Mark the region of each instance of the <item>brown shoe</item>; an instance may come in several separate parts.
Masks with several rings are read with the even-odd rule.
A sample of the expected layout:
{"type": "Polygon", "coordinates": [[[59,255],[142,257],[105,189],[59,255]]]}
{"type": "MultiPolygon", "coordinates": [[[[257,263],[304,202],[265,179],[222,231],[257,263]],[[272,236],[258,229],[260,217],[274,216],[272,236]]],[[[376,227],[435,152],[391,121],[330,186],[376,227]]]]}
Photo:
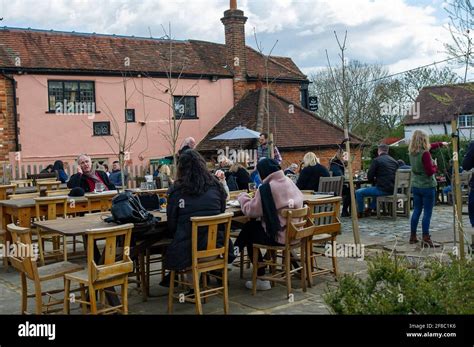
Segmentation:
{"type": "Polygon", "coordinates": [[[414,244],[418,242],[418,240],[416,234],[411,234],[409,241],[410,244],[414,244]]]}
{"type": "Polygon", "coordinates": [[[423,237],[422,244],[429,247],[440,247],[440,245],[438,244],[433,243],[433,241],[431,239],[430,235],[423,235],[423,237]]]}

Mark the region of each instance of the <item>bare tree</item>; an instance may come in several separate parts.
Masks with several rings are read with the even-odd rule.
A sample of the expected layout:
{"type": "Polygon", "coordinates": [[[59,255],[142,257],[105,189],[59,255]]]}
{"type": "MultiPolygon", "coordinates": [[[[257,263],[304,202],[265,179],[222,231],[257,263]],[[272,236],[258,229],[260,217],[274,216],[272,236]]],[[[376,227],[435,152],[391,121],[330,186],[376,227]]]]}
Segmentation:
{"type": "Polygon", "coordinates": [[[345,54],[346,50],[347,30],[345,33],[344,40],[341,42],[336,32],[334,31],[335,36],[340,52],[339,56],[341,60],[341,78],[337,80],[327,52],[326,53],[329,71],[331,75],[334,89],[341,91],[339,102],[340,102],[342,110],[342,115],[344,127],[344,131],[346,151],[346,158],[348,162],[348,169],[351,203],[352,225],[354,238],[354,242],[359,245],[360,241],[359,228],[355,196],[355,189],[353,179],[351,148],[349,133],[350,119],[350,94],[348,90],[348,82],[346,70],[346,58],[345,54]]]}
{"type": "Polygon", "coordinates": [[[159,133],[166,141],[173,156],[172,174],[174,178],[176,174],[178,143],[180,136],[180,130],[184,118],[185,108],[183,103],[184,99],[199,83],[201,77],[183,92],[178,94],[176,92],[185,67],[184,61],[179,67],[174,61],[174,53],[173,40],[171,34],[171,23],[167,31],[163,28],[165,34],[164,37],[168,45],[168,56],[161,56],[157,63],[166,74],[166,80],[164,83],[144,73],[145,77],[150,81],[157,94],[145,93],[143,90],[139,91],[143,97],[155,100],[165,105],[167,109],[167,118],[157,122],[166,124],[163,126],[159,125],[159,133]],[[181,98],[176,99],[178,95],[181,98]]]}
{"type": "MultiPolygon", "coordinates": [[[[103,136],[101,137],[109,147],[114,155],[118,157],[121,173],[122,187],[125,187],[125,162],[129,160],[132,149],[139,139],[144,127],[140,127],[140,130],[134,135],[129,134],[128,123],[123,115],[116,115],[111,109],[106,101],[101,97],[101,99],[106,108],[100,110],[110,120],[111,126],[111,136],[103,136]],[[118,120],[123,118],[124,122],[123,128],[118,120]],[[113,143],[111,143],[109,139],[113,139],[113,143]]],[[[127,73],[123,72],[122,74],[123,96],[124,104],[123,113],[128,107],[128,103],[136,90],[130,94],[128,90],[128,83],[131,79],[134,83],[132,75],[127,79],[127,73]]],[[[145,105],[143,105],[144,115],[144,119],[146,120],[148,116],[145,110],[145,105]]],[[[92,128],[87,122],[86,125],[92,128]]]]}
{"type": "Polygon", "coordinates": [[[450,57],[456,58],[455,60],[458,64],[463,65],[465,69],[464,74],[464,83],[467,81],[468,69],[474,66],[473,53],[474,55],[474,44],[472,35],[472,31],[474,27],[474,7],[470,0],[451,0],[445,9],[449,16],[450,22],[448,27],[451,35],[452,42],[446,43],[444,45],[446,51],[450,57]]]}

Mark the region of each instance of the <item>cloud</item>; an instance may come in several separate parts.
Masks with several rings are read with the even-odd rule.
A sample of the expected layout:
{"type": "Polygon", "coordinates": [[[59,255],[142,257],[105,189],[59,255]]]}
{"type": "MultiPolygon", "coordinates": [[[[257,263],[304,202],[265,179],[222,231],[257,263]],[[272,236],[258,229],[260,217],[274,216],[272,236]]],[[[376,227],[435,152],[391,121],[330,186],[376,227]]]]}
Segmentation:
{"type": "MultiPolygon", "coordinates": [[[[380,63],[388,66],[391,72],[412,68],[446,58],[442,43],[449,40],[449,33],[443,26],[447,20],[440,0],[420,0],[415,2],[406,0],[318,0],[239,0],[239,6],[248,18],[246,28],[247,44],[254,47],[253,27],[257,32],[258,40],[263,43],[266,54],[278,39],[274,54],[292,57],[304,72],[315,71],[327,65],[325,52],[327,48],[331,61],[337,62],[338,48],[332,31],[336,30],[341,38],[348,31],[347,52],[348,58],[370,63],[380,63]]],[[[159,37],[164,35],[163,26],[167,32],[171,23],[172,37],[178,39],[196,39],[223,43],[224,31],[220,19],[228,6],[228,0],[201,0],[195,1],[173,0],[106,0],[102,1],[88,0],[19,0],[15,1],[1,0],[0,16],[5,18],[1,25],[48,29],[130,35],[159,37]]]]}

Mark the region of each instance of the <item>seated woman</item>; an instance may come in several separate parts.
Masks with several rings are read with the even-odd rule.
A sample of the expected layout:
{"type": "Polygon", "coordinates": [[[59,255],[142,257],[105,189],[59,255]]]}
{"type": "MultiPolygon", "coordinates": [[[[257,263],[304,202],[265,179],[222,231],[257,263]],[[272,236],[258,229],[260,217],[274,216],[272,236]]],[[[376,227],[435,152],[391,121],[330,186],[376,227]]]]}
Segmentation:
{"type": "MultiPolygon", "coordinates": [[[[168,191],[167,214],[168,231],[173,240],[167,250],[164,265],[167,270],[181,270],[185,269],[191,265],[191,232],[192,224],[189,217],[216,215],[225,212],[226,206],[226,193],[223,186],[215,176],[208,171],[204,158],[196,150],[188,149],[180,155],[177,167],[177,179],[168,191]]],[[[202,249],[206,247],[207,239],[207,233],[200,233],[198,243],[198,249],[202,249]]],[[[224,233],[221,231],[218,240],[222,246],[224,233]]],[[[169,278],[167,278],[161,284],[165,286],[168,284],[169,278]]]]}
{"type": "MultiPolygon", "coordinates": [[[[248,189],[248,185],[250,182],[250,175],[241,163],[235,163],[229,168],[230,175],[234,176],[237,185],[237,189],[235,190],[246,190],[248,189]]],[[[229,177],[227,177],[227,180],[229,180],[229,177]]],[[[233,190],[235,189],[230,189],[233,190]]]]}
{"type": "Polygon", "coordinates": [[[116,189],[115,185],[110,182],[108,177],[104,171],[94,170],[92,166],[91,158],[85,154],[81,154],[77,160],[77,164],[79,165],[77,169],[77,173],[71,176],[67,184],[67,188],[74,188],[78,187],[82,188],[86,192],[93,192],[95,188],[96,183],[100,183],[104,184],[107,190],[112,190],[116,189]]]}
{"type": "MultiPolygon", "coordinates": [[[[251,218],[260,218],[260,220],[251,221],[245,224],[234,245],[238,247],[241,253],[246,246],[250,259],[253,259],[253,244],[256,243],[270,245],[284,245],[285,241],[285,233],[286,219],[279,214],[280,210],[287,208],[301,208],[303,205],[303,194],[290,179],[285,176],[276,160],[268,158],[264,158],[258,162],[257,167],[259,174],[263,181],[256,193],[253,199],[246,193],[242,193],[238,198],[243,214],[251,218]]],[[[257,279],[257,290],[266,290],[271,289],[270,282],[257,279]]],[[[257,272],[259,276],[265,275],[265,268],[259,268],[257,272]]],[[[252,281],[248,281],[245,286],[252,290],[252,281]]],[[[262,256],[259,252],[258,258],[261,262],[262,256]]]]}
{"type": "Polygon", "coordinates": [[[319,160],[313,152],[309,152],[305,154],[303,159],[304,167],[301,171],[296,184],[300,190],[309,190],[318,191],[319,185],[319,181],[320,177],[330,177],[329,170],[319,163],[319,160]]]}
{"type": "Polygon", "coordinates": [[[47,167],[40,171],[40,174],[52,173],[53,171],[53,165],[49,164],[48,166],[47,164],[47,167]]]}
{"type": "Polygon", "coordinates": [[[53,172],[57,172],[58,180],[62,182],[60,183],[66,183],[69,177],[68,176],[64,170],[64,165],[62,161],[60,160],[58,160],[54,162],[53,168],[53,172]]]}

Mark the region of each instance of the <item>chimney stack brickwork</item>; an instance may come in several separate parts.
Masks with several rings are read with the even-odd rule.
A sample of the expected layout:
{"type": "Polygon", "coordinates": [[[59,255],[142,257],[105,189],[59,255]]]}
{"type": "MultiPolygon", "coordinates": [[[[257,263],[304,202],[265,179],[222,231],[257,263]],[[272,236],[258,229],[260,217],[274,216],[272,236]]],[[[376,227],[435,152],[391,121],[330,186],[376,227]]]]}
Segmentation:
{"type": "Polygon", "coordinates": [[[221,20],[224,25],[225,29],[226,58],[228,69],[234,73],[234,104],[236,104],[242,97],[247,89],[246,87],[247,69],[247,59],[245,37],[245,24],[248,18],[244,16],[244,12],[238,9],[237,8],[236,0],[230,0],[230,9],[225,11],[224,16],[221,20]]]}

